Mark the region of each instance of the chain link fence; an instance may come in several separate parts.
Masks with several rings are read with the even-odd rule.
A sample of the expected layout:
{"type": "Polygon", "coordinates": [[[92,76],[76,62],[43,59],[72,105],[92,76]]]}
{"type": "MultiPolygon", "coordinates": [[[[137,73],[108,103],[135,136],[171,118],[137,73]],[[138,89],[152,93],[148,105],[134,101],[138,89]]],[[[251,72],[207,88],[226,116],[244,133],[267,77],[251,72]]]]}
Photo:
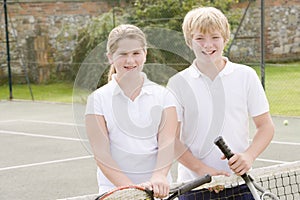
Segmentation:
{"type": "MultiPolygon", "coordinates": [[[[34,4],[38,8],[49,9],[43,16],[25,15],[16,15],[21,4],[15,3],[8,4],[9,31],[11,50],[11,61],[13,80],[13,84],[45,84],[64,81],[74,81],[83,61],[97,45],[104,45],[108,33],[115,26],[122,23],[129,23],[137,25],[143,29],[156,28],[169,30],[175,32],[176,37],[168,38],[151,33],[150,36],[160,39],[154,46],[149,46],[148,64],[145,69],[153,80],[165,85],[169,76],[189,66],[193,59],[194,55],[185,45],[181,29],[182,19],[190,8],[200,6],[202,1],[195,2],[191,5],[186,5],[191,1],[183,1],[175,0],[167,2],[171,4],[159,4],[160,0],[150,6],[137,5],[132,6],[131,1],[117,1],[100,14],[93,16],[88,13],[63,14],[58,9],[68,4],[79,7],[84,4],[79,1],[74,2],[54,1],[46,3],[39,2],[23,3],[22,5],[34,4]],[[158,14],[153,14],[159,8],[158,14]],[[178,56],[178,51],[180,51],[182,55],[178,56]],[[129,11],[129,7],[134,9],[129,11]],[[162,49],[154,48],[158,46],[162,49]]],[[[283,5],[267,4],[265,8],[266,19],[265,24],[265,46],[266,50],[265,55],[266,60],[265,71],[265,88],[271,107],[272,114],[279,115],[300,116],[300,92],[298,88],[300,77],[299,67],[300,69],[299,54],[300,50],[299,31],[299,2],[291,1],[283,5]],[[286,40],[292,40],[292,44],[286,40]]],[[[260,1],[242,1],[230,9],[222,8],[231,23],[232,39],[226,49],[225,54],[234,62],[243,63],[255,68],[260,76],[262,71],[260,68],[261,58],[260,40],[261,36],[260,28],[261,18],[260,1]]],[[[8,83],[7,75],[6,44],[4,26],[4,11],[0,11],[1,30],[0,37],[1,41],[0,50],[0,84],[4,85],[8,83]]],[[[105,72],[99,81],[98,87],[106,81],[105,72]]],[[[107,59],[100,62],[107,64],[107,59]]],[[[86,2],[85,7],[92,2],[86,2]]],[[[105,51],[99,53],[105,54],[105,51]]]]}

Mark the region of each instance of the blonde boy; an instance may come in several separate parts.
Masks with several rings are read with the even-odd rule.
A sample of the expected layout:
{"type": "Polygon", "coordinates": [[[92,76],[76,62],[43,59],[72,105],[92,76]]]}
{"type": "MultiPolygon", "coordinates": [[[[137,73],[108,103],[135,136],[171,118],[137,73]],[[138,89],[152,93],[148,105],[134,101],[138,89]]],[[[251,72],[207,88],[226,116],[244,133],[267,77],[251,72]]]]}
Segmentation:
{"type": "MultiPolygon", "coordinates": [[[[212,175],[224,175],[228,176],[232,173],[243,174],[250,169],[254,161],[265,149],[272,139],[274,132],[273,124],[269,112],[269,105],[259,79],[257,75],[253,69],[244,65],[233,63],[223,56],[223,51],[230,37],[230,27],[227,19],[221,11],[212,7],[201,7],[192,10],[186,14],[182,27],[186,43],[193,51],[196,57],[191,66],[175,75],[169,80],[168,87],[173,91],[176,96],[178,101],[177,110],[181,125],[180,138],[181,142],[176,148],[179,159],[178,174],[178,182],[187,181],[208,173],[212,175]],[[214,139],[221,134],[235,154],[229,161],[225,160],[221,152],[213,143],[214,139]],[[248,144],[249,130],[249,116],[251,117],[256,127],[255,135],[251,144],[248,144]]],[[[218,194],[213,192],[205,195],[201,194],[196,191],[182,196],[179,199],[194,199],[197,194],[196,199],[209,199],[220,198],[220,193],[226,193],[223,191],[218,194]]],[[[238,189],[232,188],[233,194],[237,190],[243,190],[248,191],[247,186],[238,189]]],[[[243,195],[240,199],[252,199],[251,195],[243,195]]]]}

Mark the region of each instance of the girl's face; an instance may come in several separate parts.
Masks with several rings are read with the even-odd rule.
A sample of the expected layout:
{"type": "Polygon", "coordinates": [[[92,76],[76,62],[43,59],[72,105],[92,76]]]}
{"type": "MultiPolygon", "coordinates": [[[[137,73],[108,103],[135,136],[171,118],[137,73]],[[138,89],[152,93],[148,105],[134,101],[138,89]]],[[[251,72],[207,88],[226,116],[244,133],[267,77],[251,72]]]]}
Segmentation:
{"type": "Polygon", "coordinates": [[[225,45],[225,42],[220,32],[218,31],[213,31],[205,34],[200,32],[196,32],[193,36],[192,41],[192,48],[195,54],[196,58],[203,61],[216,63],[222,60],[222,56],[225,45]]]}
{"type": "Polygon", "coordinates": [[[125,75],[137,75],[142,71],[144,63],[145,63],[146,59],[146,54],[147,54],[146,50],[142,47],[141,42],[135,39],[131,39],[125,38],[126,39],[119,40],[118,43],[118,47],[116,51],[112,54],[109,54],[108,57],[110,64],[113,64],[115,68],[118,79],[119,78],[123,77],[125,75]]]}

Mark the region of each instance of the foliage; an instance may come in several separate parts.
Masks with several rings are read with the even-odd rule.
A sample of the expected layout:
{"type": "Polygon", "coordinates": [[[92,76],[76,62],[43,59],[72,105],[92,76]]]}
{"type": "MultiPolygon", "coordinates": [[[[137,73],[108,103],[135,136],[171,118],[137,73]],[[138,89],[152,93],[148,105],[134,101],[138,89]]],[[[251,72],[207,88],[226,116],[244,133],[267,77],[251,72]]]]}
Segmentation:
{"type": "MultiPolygon", "coordinates": [[[[143,29],[154,27],[168,29],[182,33],[181,27],[183,19],[186,13],[193,8],[201,6],[213,6],[218,8],[223,11],[228,18],[233,30],[239,23],[241,13],[238,9],[233,12],[229,11],[232,4],[238,2],[235,0],[201,0],[197,1],[191,0],[139,0],[129,1],[127,8],[116,7],[120,5],[118,0],[110,3],[114,6],[111,11],[103,14],[93,19],[86,27],[81,29],[78,38],[78,44],[73,54],[74,78],[78,71],[81,64],[91,51],[100,43],[106,40],[109,33],[113,27],[123,23],[127,23],[134,24],[143,29]]],[[[183,59],[179,59],[177,55],[166,51],[155,49],[149,49],[148,53],[147,62],[156,63],[170,64],[175,70],[179,71],[188,66],[190,63],[183,59]],[[183,63],[183,65],[176,65],[176,63],[183,63]]],[[[183,42],[183,37],[174,39],[175,38],[167,38],[163,35],[158,34],[154,37],[160,37],[162,42],[174,45],[174,48],[181,48],[186,45],[183,42]]],[[[101,78],[99,86],[103,85],[107,81],[105,76],[101,78]]]]}
{"type": "Polygon", "coordinates": [[[237,2],[234,0],[202,0],[198,1],[190,0],[162,0],[158,1],[154,0],[135,0],[130,11],[132,13],[130,16],[129,21],[133,22],[137,25],[141,27],[150,26],[162,26],[165,28],[169,28],[177,31],[181,31],[181,27],[182,21],[186,13],[193,8],[201,6],[212,6],[217,8],[221,10],[225,13],[227,13],[232,3],[237,2]]]}
{"type": "Polygon", "coordinates": [[[114,8],[114,10],[112,10],[99,16],[92,19],[87,26],[79,30],[79,34],[77,44],[72,56],[72,61],[74,65],[74,79],[79,69],[81,64],[88,55],[99,43],[103,42],[107,39],[109,32],[113,29],[114,25],[115,24],[119,24],[123,23],[122,18],[123,17],[114,17],[114,15],[118,15],[125,16],[124,11],[122,8],[114,8]]]}

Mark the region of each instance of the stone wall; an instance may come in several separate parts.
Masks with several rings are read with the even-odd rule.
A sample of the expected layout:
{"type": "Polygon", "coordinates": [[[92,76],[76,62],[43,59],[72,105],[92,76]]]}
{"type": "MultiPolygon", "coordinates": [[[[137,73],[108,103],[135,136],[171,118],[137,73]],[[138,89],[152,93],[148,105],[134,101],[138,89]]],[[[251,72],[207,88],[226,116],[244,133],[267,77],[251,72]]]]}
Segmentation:
{"type": "MultiPolygon", "coordinates": [[[[85,27],[92,18],[110,10],[113,1],[95,0],[90,0],[86,1],[82,0],[46,0],[42,1],[34,0],[20,0],[16,1],[8,1],[7,5],[9,17],[9,30],[11,54],[11,68],[14,76],[24,76],[26,71],[29,74],[32,81],[39,83],[48,81],[53,72],[61,76],[65,73],[69,73],[72,61],[72,53],[77,43],[78,32],[81,28],[85,27]]],[[[300,0],[265,0],[265,49],[266,61],[288,61],[300,59],[300,0]]],[[[260,56],[260,1],[256,0],[252,4],[241,27],[231,47],[230,56],[232,60],[242,62],[259,62],[260,56]]],[[[7,71],[6,56],[4,14],[3,9],[0,11],[1,16],[0,39],[0,83],[5,82],[7,71]]],[[[247,2],[236,5],[240,8],[245,9],[247,2]]],[[[127,0],[119,1],[122,5],[126,4],[127,0]]],[[[15,82],[25,80],[16,78],[15,82]]],[[[3,8],[3,2],[0,6],[3,8]]]]}
{"type": "MultiPolygon", "coordinates": [[[[267,62],[279,62],[300,60],[300,1],[296,0],[267,0],[265,3],[265,27],[264,32],[265,41],[264,45],[265,49],[265,58],[267,62]]],[[[261,18],[260,1],[254,1],[251,5],[241,26],[239,31],[236,35],[236,38],[233,42],[230,53],[231,58],[239,61],[252,62],[259,62],[261,55],[260,41],[261,31],[261,18]]],[[[237,5],[237,7],[245,9],[247,5],[247,2],[242,4],[237,5]]]]}
{"type": "MultiPolygon", "coordinates": [[[[24,81],[25,79],[19,79],[18,76],[24,76],[27,71],[31,80],[38,83],[47,82],[50,78],[52,72],[56,72],[63,73],[64,69],[68,69],[72,61],[71,56],[72,52],[76,45],[79,30],[87,25],[92,18],[110,10],[112,6],[106,1],[99,1],[67,0],[61,1],[49,0],[39,1],[32,0],[28,1],[7,1],[9,28],[11,64],[12,74],[17,78],[13,78],[15,82],[24,81]]],[[[6,76],[3,76],[7,73],[4,16],[4,11],[2,8],[1,13],[1,18],[0,37],[1,41],[0,50],[1,54],[0,63],[0,83],[5,81],[6,76]]],[[[3,2],[1,6],[3,9],[3,2]]]]}

